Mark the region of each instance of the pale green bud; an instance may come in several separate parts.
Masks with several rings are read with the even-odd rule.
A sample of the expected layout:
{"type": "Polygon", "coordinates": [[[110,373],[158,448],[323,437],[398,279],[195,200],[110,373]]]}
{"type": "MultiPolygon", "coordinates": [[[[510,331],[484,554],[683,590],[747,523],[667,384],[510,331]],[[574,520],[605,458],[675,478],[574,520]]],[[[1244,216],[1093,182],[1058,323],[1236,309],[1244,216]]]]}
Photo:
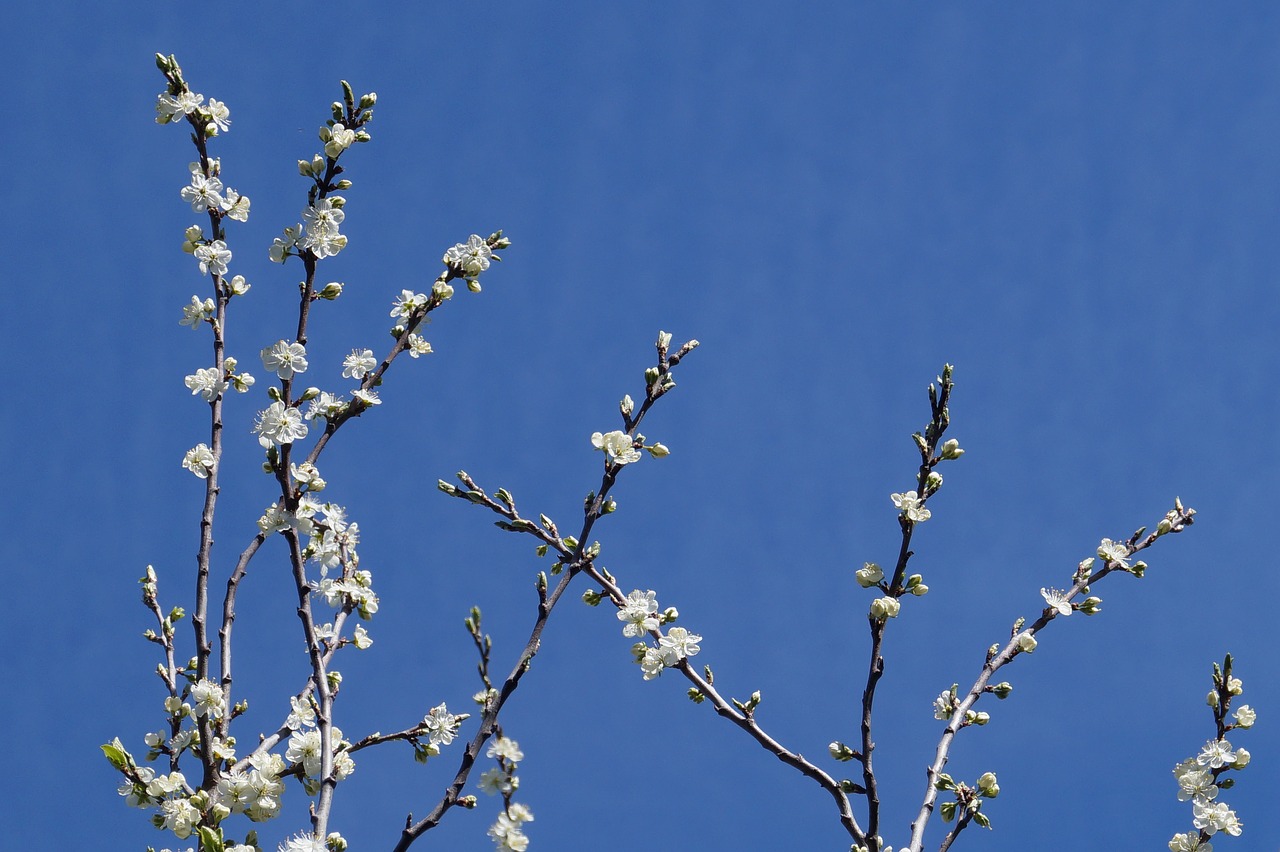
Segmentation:
{"type": "Polygon", "coordinates": [[[999,793],[999,787],[995,773],[987,772],[978,778],[976,784],[980,795],[987,798],[995,798],[999,793]]]}
{"type": "Polygon", "coordinates": [[[949,439],[943,445],[940,452],[941,459],[952,460],[957,459],[963,455],[965,451],[959,447],[957,439],[949,439]]]}
{"type": "Polygon", "coordinates": [[[318,294],[320,298],[331,301],[336,300],[342,293],[345,285],[341,282],[330,282],[323,287],[318,294]]]}

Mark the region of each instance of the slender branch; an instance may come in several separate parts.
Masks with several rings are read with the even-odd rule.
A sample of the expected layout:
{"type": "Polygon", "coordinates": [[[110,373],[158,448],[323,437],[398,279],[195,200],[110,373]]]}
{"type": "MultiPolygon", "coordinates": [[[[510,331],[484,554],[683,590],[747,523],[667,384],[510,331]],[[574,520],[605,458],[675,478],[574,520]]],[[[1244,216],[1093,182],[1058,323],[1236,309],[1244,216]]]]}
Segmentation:
{"type": "MultiPolygon", "coordinates": [[[[741,710],[722,696],[707,678],[698,673],[689,663],[688,658],[683,658],[673,668],[681,672],[705,698],[711,702],[717,714],[743,730],[767,751],[784,763],[817,783],[832,796],[836,803],[840,822],[856,843],[865,843],[868,839],[852,812],[849,800],[840,783],[823,770],[799,754],[788,750],[762,728],[751,713],[741,710]]],[[[600,584],[613,604],[620,608],[624,607],[626,598],[617,583],[590,563],[582,569],[595,582],[600,584]]]]}
{"type": "Polygon", "coordinates": [[[466,748],[454,778],[440,801],[426,817],[414,824],[409,816],[393,852],[404,852],[417,838],[438,824],[448,810],[457,805],[470,773],[485,743],[495,731],[499,713],[506,702],[518,687],[540,647],[542,633],[556,605],[577,572],[571,570],[563,574],[552,593],[539,603],[538,614],[525,645],[514,667],[498,691],[486,704],[479,728],[466,748]]]}
{"type": "MultiPolygon", "coordinates": [[[[939,740],[934,759],[927,772],[927,785],[920,810],[913,822],[909,852],[922,852],[924,832],[934,807],[938,792],[936,784],[948,760],[952,742],[960,729],[967,726],[966,714],[986,691],[992,676],[1022,652],[1023,636],[1033,637],[1058,615],[1057,609],[1047,607],[1026,630],[1021,629],[1021,620],[1016,623],[1010,639],[998,652],[989,655],[976,680],[954,710],[939,740]]],[[[1165,534],[1181,532],[1194,522],[1195,509],[1185,508],[1178,499],[1174,509],[1167,513],[1157,529],[1142,539],[1140,529],[1126,544],[1127,555],[1121,560],[1108,559],[1098,572],[1091,574],[1082,569],[1077,571],[1075,583],[1065,596],[1068,601],[1115,571],[1133,571],[1126,566],[1128,558],[1154,544],[1157,539],[1165,534]]]]}

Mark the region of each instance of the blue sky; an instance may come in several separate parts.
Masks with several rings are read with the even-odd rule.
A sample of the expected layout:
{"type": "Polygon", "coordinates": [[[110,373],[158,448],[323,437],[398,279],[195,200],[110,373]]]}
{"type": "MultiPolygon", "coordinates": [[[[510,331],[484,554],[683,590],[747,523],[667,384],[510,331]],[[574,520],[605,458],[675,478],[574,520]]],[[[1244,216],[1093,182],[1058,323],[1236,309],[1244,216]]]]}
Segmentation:
{"type": "MultiPolygon", "coordinates": [[[[427,286],[447,245],[502,227],[515,243],[478,296],[460,292],[428,329],[436,354],[393,370],[380,407],[340,434],[320,469],[365,533],[360,553],[382,596],[371,652],[347,661],[338,723],[349,735],[408,726],[440,700],[460,709],[477,687],[463,616],[480,604],[505,670],[533,616],[536,559],[527,540],[495,531],[487,514],[437,494],[433,483],[461,467],[567,527],[599,476],[589,434],[616,428],[616,400],[639,393],[658,329],[703,341],[643,430],[674,453],[627,470],[597,537],[618,581],[678,607],[727,694],[764,693],[760,722],[787,746],[820,761],[830,739],[855,740],[870,596],[852,581],[863,561],[892,562],[899,535],[888,493],[913,487],[913,432],[927,420],[926,386],[945,361],[956,364],[951,433],[966,447],[912,544],[931,594],[908,602],[889,632],[876,735],[888,843],[904,842],[939,730],[929,704],[942,688],[975,677],[985,651],[1098,545],[1160,519],[1177,494],[1200,511],[1195,528],[1154,548],[1146,579],[1107,578],[1102,615],[1053,623],[1034,654],[1003,671],[1016,688],[985,729],[962,732],[949,768],[958,778],[996,771],[1003,793],[986,807],[996,831],[966,834],[956,849],[1156,849],[1191,822],[1169,770],[1213,734],[1204,701],[1211,661],[1231,650],[1259,726],[1232,739],[1255,756],[1226,798],[1243,818],[1246,836],[1221,848],[1269,848],[1280,834],[1272,797],[1280,752],[1270,488],[1274,475],[1277,259],[1280,13],[1268,3],[1238,4],[1228,13],[1196,3],[900,5],[820,2],[787,12],[771,4],[374,3],[357,10],[227,2],[207,11],[46,2],[11,12],[13,109],[0,216],[6,272],[0,327],[11,364],[27,363],[0,415],[0,473],[14,591],[0,720],[17,746],[0,781],[7,841],[25,849],[174,845],[120,801],[97,745],[119,734],[131,747],[160,724],[162,695],[135,580],[154,563],[166,604],[188,603],[202,488],[178,463],[207,432],[207,411],[181,384],[207,357],[207,339],[178,325],[181,306],[206,283],[178,247],[193,214],[178,197],[192,152],[182,129],[154,126],[155,50],[176,53],[194,89],[231,105],[233,129],[214,143],[228,183],[253,198],[250,222],[231,230],[234,265],[255,287],[231,319],[231,351],[261,377],[256,351],[289,333],[298,267],[268,264],[265,246],[305,205],[295,160],[310,156],[341,77],[380,96],[371,142],[348,157],[347,249],[320,273],[348,288],[312,325],[313,382],[339,385],[340,358],[353,347],[385,348],[388,305],[401,288],[427,286]]],[[[643,683],[612,613],[570,601],[556,615],[531,673],[503,718],[526,752],[520,798],[534,809],[533,849],[847,849],[828,797],[685,696],[675,676],[643,683]]],[[[279,717],[278,697],[304,677],[281,547],[260,553],[238,623],[242,679],[264,728],[279,717]]],[[[366,757],[340,792],[333,823],[359,850],[389,848],[406,812],[426,812],[454,770],[449,754],[425,768],[392,747],[366,757]]],[[[216,551],[224,572],[272,496],[248,422],[265,400],[232,399],[216,551]]],[[[454,814],[414,848],[487,849],[492,800],[454,814]]],[[[294,789],[287,817],[262,831],[271,844],[306,823],[294,789]]]]}

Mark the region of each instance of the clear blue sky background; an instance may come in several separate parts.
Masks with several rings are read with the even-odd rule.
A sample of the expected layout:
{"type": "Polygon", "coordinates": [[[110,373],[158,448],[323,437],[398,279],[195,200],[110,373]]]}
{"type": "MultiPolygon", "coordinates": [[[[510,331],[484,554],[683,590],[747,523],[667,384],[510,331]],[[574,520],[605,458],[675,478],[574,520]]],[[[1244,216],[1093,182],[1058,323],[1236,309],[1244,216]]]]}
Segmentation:
{"type": "MultiPolygon", "coordinates": [[[[1098,545],[1159,519],[1177,494],[1201,511],[1194,529],[1153,549],[1146,580],[1118,576],[1099,585],[1103,614],[1053,623],[1035,654],[1004,670],[1016,689],[986,728],[962,733],[950,769],[960,778],[995,770],[1004,791],[988,808],[996,831],[966,834],[957,849],[1157,849],[1191,822],[1169,770],[1212,735],[1204,700],[1211,661],[1232,650],[1259,727],[1232,739],[1256,757],[1228,795],[1247,831],[1223,849],[1275,849],[1280,827],[1274,796],[1280,747],[1274,524],[1277,218],[1280,213],[1280,11],[1266,3],[873,4],[370,3],[357,8],[230,2],[207,6],[46,3],[11,9],[0,234],[5,265],[0,331],[11,373],[0,417],[0,469],[10,595],[0,716],[9,744],[0,792],[6,846],[36,849],[131,849],[174,844],[121,802],[96,746],[118,734],[135,748],[163,714],[135,578],[155,563],[166,604],[188,603],[202,487],[178,462],[207,432],[207,409],[181,383],[207,360],[207,337],[178,326],[181,305],[207,283],[177,247],[193,213],[178,197],[192,152],[184,130],[153,125],[154,51],[176,52],[195,89],[231,105],[233,130],[216,142],[227,182],[254,200],[249,224],[232,228],[233,265],[255,288],[233,307],[230,349],[261,376],[256,351],[289,333],[298,268],[269,265],[265,247],[305,204],[294,161],[311,155],[340,77],[380,96],[371,144],[349,154],[348,249],[320,273],[349,289],[314,318],[311,382],[340,389],[339,361],[353,347],[385,348],[389,301],[402,287],[425,288],[448,244],[502,227],[515,242],[478,297],[461,291],[430,328],[433,357],[395,366],[380,408],[343,431],[321,469],[365,533],[361,552],[383,598],[370,653],[346,660],[339,723],[349,735],[408,726],[440,700],[460,710],[477,687],[463,615],[482,605],[504,671],[533,615],[536,560],[526,539],[496,532],[487,513],[436,494],[434,481],[461,467],[569,527],[601,465],[587,437],[615,427],[617,399],[639,392],[658,328],[704,342],[644,431],[674,454],[628,468],[617,493],[621,510],[597,527],[608,569],[680,610],[729,695],[763,691],[762,723],[787,746],[821,760],[830,739],[855,740],[870,595],[851,576],[864,560],[892,562],[899,535],[888,493],[913,487],[913,432],[926,422],[925,386],[945,361],[957,365],[952,434],[966,447],[914,543],[931,594],[906,603],[887,640],[877,750],[890,844],[904,842],[939,730],[929,702],[954,681],[971,682],[986,649],[1098,545]]],[[[681,679],[643,683],[612,612],[567,602],[505,720],[527,754],[520,797],[534,809],[533,849],[846,850],[829,797],[685,696],[681,679]]],[[[242,598],[240,676],[254,703],[247,725],[273,726],[305,670],[279,545],[260,553],[242,598]]],[[[388,747],[341,787],[333,824],[361,851],[389,848],[407,810],[425,813],[453,772],[455,752],[425,768],[388,747]]],[[[247,421],[265,398],[232,398],[217,557],[224,572],[272,495],[247,421]]],[[[415,849],[484,850],[492,800],[455,814],[415,849]]],[[[264,842],[303,828],[302,795],[291,789],[288,817],[264,827],[264,842]]]]}

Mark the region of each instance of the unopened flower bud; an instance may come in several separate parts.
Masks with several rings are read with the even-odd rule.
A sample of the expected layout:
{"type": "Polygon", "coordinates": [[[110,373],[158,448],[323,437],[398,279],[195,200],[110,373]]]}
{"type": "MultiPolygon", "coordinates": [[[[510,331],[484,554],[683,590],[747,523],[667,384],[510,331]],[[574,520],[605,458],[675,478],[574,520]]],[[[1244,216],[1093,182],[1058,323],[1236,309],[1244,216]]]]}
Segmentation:
{"type": "Polygon", "coordinates": [[[340,282],[330,282],[323,287],[318,294],[320,298],[331,301],[336,300],[342,293],[344,288],[344,284],[340,282]]]}
{"type": "Polygon", "coordinates": [[[672,339],[672,335],[670,333],[660,330],[656,343],[657,348],[664,351],[668,349],[672,339]]]}
{"type": "Polygon", "coordinates": [[[910,589],[911,594],[918,597],[922,597],[928,593],[929,587],[923,583],[919,583],[910,589]]]}
{"type": "Polygon", "coordinates": [[[617,510],[617,502],[610,496],[602,505],[602,514],[609,514],[617,510]]]}
{"type": "Polygon", "coordinates": [[[1228,680],[1227,685],[1228,692],[1232,695],[1239,695],[1243,693],[1242,681],[1238,678],[1233,677],[1228,680]]]}
{"type": "Polygon", "coordinates": [[[645,370],[644,375],[646,386],[652,386],[657,380],[659,376],[659,371],[657,367],[650,367],[645,370]]]}
{"type": "Polygon", "coordinates": [[[980,794],[985,797],[990,798],[995,798],[999,793],[999,787],[995,773],[987,772],[978,778],[976,784],[980,794]]]}
{"type": "Polygon", "coordinates": [[[661,458],[670,455],[670,450],[664,445],[660,443],[656,443],[647,447],[643,448],[648,451],[653,458],[661,458]]]}
{"type": "Polygon", "coordinates": [[[900,610],[900,602],[896,599],[890,596],[884,596],[873,601],[870,607],[870,616],[876,620],[883,621],[889,618],[897,617],[900,610]]]}
{"type": "Polygon", "coordinates": [[[627,417],[631,415],[634,409],[634,402],[629,395],[625,395],[619,405],[620,412],[627,417]]]}
{"type": "Polygon", "coordinates": [[[478,293],[482,291],[482,287],[478,280],[474,278],[465,279],[469,292],[478,293]]]}
{"type": "Polygon", "coordinates": [[[1218,694],[1216,690],[1211,690],[1206,697],[1206,704],[1212,708],[1217,708],[1220,702],[1218,694]]]}
{"type": "Polygon", "coordinates": [[[474,809],[477,805],[477,797],[474,795],[467,795],[458,799],[458,804],[467,809],[474,809]]]}
{"type": "Polygon", "coordinates": [[[847,762],[852,760],[855,756],[853,750],[846,745],[838,741],[834,741],[829,744],[829,752],[832,758],[841,762],[847,762]]]}
{"type": "Polygon", "coordinates": [[[599,591],[592,589],[588,589],[583,593],[582,598],[583,601],[590,606],[596,606],[602,601],[603,597],[599,591]]]}
{"type": "Polygon", "coordinates": [[[1243,748],[1235,748],[1236,759],[1231,766],[1236,769],[1243,769],[1248,765],[1251,759],[1251,755],[1249,751],[1243,748]]]}
{"type": "Polygon", "coordinates": [[[1086,615],[1093,615],[1098,613],[1101,609],[1102,600],[1099,597],[1093,596],[1088,597],[1078,605],[1078,610],[1086,615]]]}
{"type": "Polygon", "coordinates": [[[957,459],[963,455],[965,451],[959,447],[957,439],[949,439],[943,445],[940,452],[941,459],[952,460],[957,459]]]}
{"type": "Polygon", "coordinates": [[[359,103],[359,108],[366,109],[373,107],[377,101],[377,96],[376,92],[371,92],[361,96],[359,103]]]}
{"type": "Polygon", "coordinates": [[[1011,693],[1013,688],[1011,684],[1007,682],[1001,682],[990,689],[997,698],[1002,700],[1008,697],[1011,693]]]}
{"type": "Polygon", "coordinates": [[[940,488],[943,483],[943,477],[935,471],[931,471],[926,478],[926,489],[931,492],[935,492],[940,488]]]}
{"type": "Polygon", "coordinates": [[[1034,636],[1029,632],[1018,635],[1017,644],[1020,651],[1024,653],[1032,653],[1037,648],[1038,643],[1034,636]]]}

